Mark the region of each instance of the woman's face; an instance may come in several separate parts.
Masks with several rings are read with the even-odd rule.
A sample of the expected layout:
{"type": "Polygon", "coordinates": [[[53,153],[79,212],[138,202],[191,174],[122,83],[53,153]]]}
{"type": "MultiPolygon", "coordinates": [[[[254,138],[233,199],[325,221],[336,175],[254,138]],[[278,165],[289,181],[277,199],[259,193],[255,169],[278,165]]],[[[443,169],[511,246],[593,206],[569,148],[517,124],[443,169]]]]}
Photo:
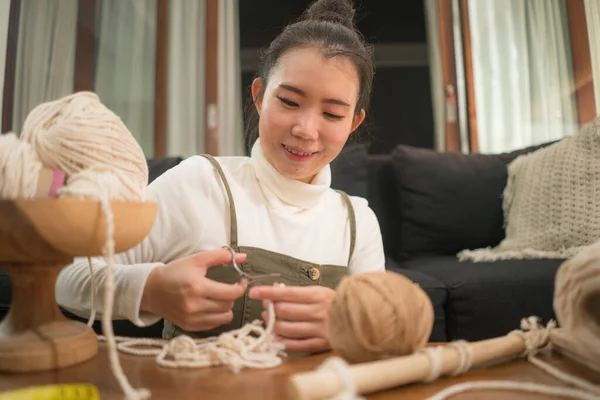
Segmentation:
{"type": "Polygon", "coordinates": [[[252,86],[252,92],[259,115],[259,133],[263,152],[270,163],[284,176],[310,183],[314,176],[340,153],[349,136],[364,120],[365,112],[355,113],[359,89],[359,81],[356,69],[350,60],[343,57],[324,58],[319,48],[310,47],[292,50],[281,57],[273,69],[263,95],[258,98],[264,83],[261,79],[256,79],[252,86]]]}

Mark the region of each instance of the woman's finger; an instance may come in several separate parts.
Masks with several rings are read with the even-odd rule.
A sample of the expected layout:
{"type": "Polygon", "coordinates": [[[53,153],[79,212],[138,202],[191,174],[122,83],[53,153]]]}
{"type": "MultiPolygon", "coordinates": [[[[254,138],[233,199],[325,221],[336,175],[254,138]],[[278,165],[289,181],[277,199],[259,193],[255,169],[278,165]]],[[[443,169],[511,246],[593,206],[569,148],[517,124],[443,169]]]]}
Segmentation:
{"type": "Polygon", "coordinates": [[[184,315],[189,315],[203,313],[221,313],[229,311],[233,308],[234,302],[232,301],[222,301],[205,298],[201,297],[191,298],[188,296],[183,302],[180,306],[179,314],[184,315]]]}
{"type": "Polygon", "coordinates": [[[232,301],[242,296],[246,289],[246,285],[236,285],[228,284],[212,280],[212,279],[204,278],[201,287],[202,293],[202,297],[208,298],[219,301],[232,301]]]}
{"type": "Polygon", "coordinates": [[[317,304],[290,303],[288,302],[279,302],[274,304],[274,312],[277,320],[282,319],[292,321],[324,321],[327,315],[327,309],[317,304]]]}
{"type": "Polygon", "coordinates": [[[206,331],[228,323],[232,321],[233,317],[232,311],[225,312],[208,314],[202,313],[187,315],[178,321],[172,321],[182,329],[188,331],[206,331]]]}
{"type": "Polygon", "coordinates": [[[278,341],[284,344],[286,352],[309,353],[314,353],[326,351],[330,348],[329,344],[327,340],[323,338],[315,337],[316,338],[300,339],[295,339],[279,338],[278,341]]]}
{"type": "Polygon", "coordinates": [[[209,299],[201,299],[197,312],[210,313],[223,313],[232,310],[234,303],[233,301],[220,301],[209,299]]]}
{"type": "Polygon", "coordinates": [[[270,300],[274,302],[287,301],[285,302],[310,303],[321,302],[328,293],[327,289],[331,290],[331,289],[316,285],[310,286],[286,286],[274,285],[272,286],[256,286],[250,289],[249,297],[253,299],[264,300],[270,300]]]}
{"type": "Polygon", "coordinates": [[[289,339],[304,339],[316,337],[321,337],[325,336],[322,330],[322,324],[314,322],[300,322],[277,320],[274,325],[274,332],[280,336],[289,339]]]}

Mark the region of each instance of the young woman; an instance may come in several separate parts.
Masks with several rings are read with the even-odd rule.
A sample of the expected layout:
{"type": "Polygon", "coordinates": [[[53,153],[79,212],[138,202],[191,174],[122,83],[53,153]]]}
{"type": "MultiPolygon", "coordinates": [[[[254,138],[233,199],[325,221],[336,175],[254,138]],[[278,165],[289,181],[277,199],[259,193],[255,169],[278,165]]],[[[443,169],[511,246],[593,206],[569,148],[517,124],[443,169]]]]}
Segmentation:
{"type": "MultiPolygon", "coordinates": [[[[193,336],[208,336],[239,327],[264,315],[263,301],[273,301],[276,317],[275,332],[289,352],[315,352],[330,349],[326,333],[327,314],[338,283],[344,275],[384,269],[384,256],[381,235],[376,217],[364,199],[347,196],[330,188],[331,177],[329,163],[338,156],[349,137],[363,122],[371,90],[373,73],[372,54],[354,27],[354,8],[345,0],[319,0],[308,9],[301,20],[288,26],[271,44],[262,59],[262,67],[252,85],[255,119],[248,134],[253,142],[251,157],[225,157],[193,156],[159,177],[148,188],[152,200],[159,203],[159,213],[152,231],[140,245],[116,257],[114,318],[126,318],[141,327],[165,318],[164,337],[171,337],[183,333],[193,336]],[[237,260],[245,271],[254,274],[279,274],[250,288],[236,283],[239,278],[231,263],[231,252],[222,246],[231,246],[239,255],[237,260]],[[285,283],[284,287],[270,285],[274,282],[285,283]]],[[[61,273],[57,286],[57,300],[63,307],[81,316],[89,315],[91,307],[91,282],[86,260],[78,260],[61,273]]],[[[104,260],[94,260],[98,284],[95,303],[101,306],[104,260]]]]}

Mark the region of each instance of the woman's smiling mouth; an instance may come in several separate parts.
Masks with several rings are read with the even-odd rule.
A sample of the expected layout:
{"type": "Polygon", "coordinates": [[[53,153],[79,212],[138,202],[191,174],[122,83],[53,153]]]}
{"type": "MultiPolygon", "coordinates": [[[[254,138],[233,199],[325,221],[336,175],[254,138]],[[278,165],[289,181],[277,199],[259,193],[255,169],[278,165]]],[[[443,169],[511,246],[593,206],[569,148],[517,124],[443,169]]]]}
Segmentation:
{"type": "Polygon", "coordinates": [[[300,161],[310,159],[317,152],[306,152],[286,146],[285,144],[282,144],[285,153],[292,159],[300,161]]]}

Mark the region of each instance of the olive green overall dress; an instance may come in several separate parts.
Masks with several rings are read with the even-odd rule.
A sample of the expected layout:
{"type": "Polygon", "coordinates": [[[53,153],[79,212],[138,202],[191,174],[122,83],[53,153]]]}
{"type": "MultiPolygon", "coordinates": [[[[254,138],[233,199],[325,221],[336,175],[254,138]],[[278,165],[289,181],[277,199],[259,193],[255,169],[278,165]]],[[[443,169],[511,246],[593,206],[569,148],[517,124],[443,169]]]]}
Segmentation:
{"type": "MultiPolygon", "coordinates": [[[[243,271],[252,275],[276,273],[280,275],[260,281],[259,285],[271,285],[275,282],[284,284],[288,286],[299,286],[320,285],[335,289],[343,277],[349,274],[349,266],[323,265],[312,263],[260,248],[253,247],[239,246],[237,234],[237,220],[235,206],[231,191],[221,166],[212,156],[204,155],[213,165],[223,182],[229,200],[231,221],[230,228],[230,246],[237,253],[245,253],[248,259],[239,266],[243,271]]],[[[164,321],[163,337],[168,339],[183,334],[198,338],[214,336],[226,331],[240,328],[256,319],[262,319],[261,314],[263,310],[262,301],[250,299],[247,290],[245,294],[236,300],[233,307],[233,320],[229,323],[208,331],[194,332],[185,331],[169,321],[164,321]]],[[[213,266],[207,272],[207,277],[216,281],[233,284],[239,281],[239,275],[231,264],[213,266]]],[[[351,241],[348,264],[352,256],[355,245],[356,231],[356,224],[354,210],[350,200],[346,193],[339,191],[348,210],[351,236],[351,241]]]]}

